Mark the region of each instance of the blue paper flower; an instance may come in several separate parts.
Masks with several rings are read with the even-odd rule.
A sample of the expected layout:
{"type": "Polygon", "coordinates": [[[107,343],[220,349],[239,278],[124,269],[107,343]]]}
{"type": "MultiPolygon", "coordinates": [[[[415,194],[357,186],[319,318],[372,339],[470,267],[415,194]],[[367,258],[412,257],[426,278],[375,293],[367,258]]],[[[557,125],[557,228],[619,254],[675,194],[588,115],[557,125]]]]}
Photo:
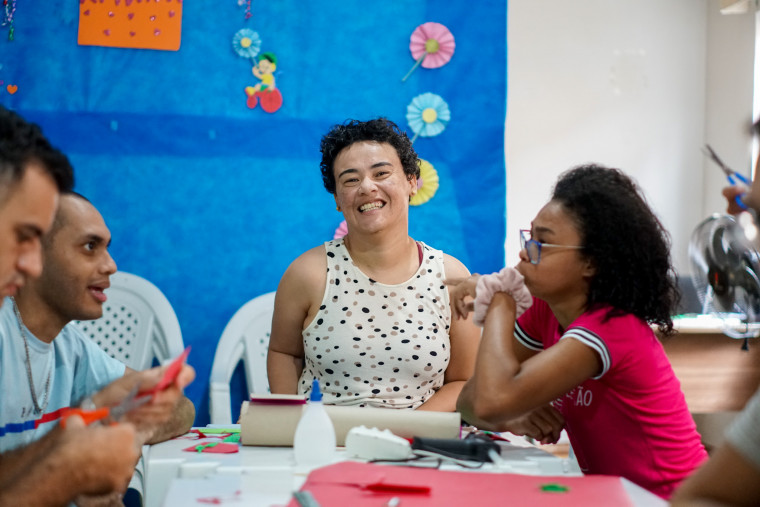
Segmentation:
{"type": "Polygon", "coordinates": [[[242,57],[252,59],[256,57],[260,51],[262,41],[258,33],[248,28],[245,28],[238,31],[233,38],[233,48],[238,55],[242,57]]]}
{"type": "Polygon", "coordinates": [[[412,143],[418,136],[427,137],[432,137],[442,133],[450,119],[450,111],[447,104],[440,96],[428,92],[415,97],[407,107],[407,119],[411,128],[415,134],[412,143]]]}

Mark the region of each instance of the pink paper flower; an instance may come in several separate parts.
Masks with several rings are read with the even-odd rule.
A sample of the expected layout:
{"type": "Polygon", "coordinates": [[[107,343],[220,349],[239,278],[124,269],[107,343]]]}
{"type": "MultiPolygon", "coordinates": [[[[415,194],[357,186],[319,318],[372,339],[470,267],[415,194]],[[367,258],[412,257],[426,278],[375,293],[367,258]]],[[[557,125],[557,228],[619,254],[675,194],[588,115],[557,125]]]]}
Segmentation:
{"type": "Polygon", "coordinates": [[[413,58],[416,60],[424,56],[421,66],[425,68],[437,68],[442,66],[449,62],[454,53],[455,47],[455,41],[454,37],[447,27],[439,23],[431,22],[427,22],[417,27],[412,34],[410,38],[410,50],[413,58]]]}
{"type": "Polygon", "coordinates": [[[431,22],[427,22],[417,27],[413,32],[410,38],[410,49],[412,56],[416,61],[414,65],[402,79],[404,82],[420,64],[426,68],[437,68],[446,64],[452,58],[455,48],[455,41],[453,36],[447,27],[439,23],[431,22]]]}

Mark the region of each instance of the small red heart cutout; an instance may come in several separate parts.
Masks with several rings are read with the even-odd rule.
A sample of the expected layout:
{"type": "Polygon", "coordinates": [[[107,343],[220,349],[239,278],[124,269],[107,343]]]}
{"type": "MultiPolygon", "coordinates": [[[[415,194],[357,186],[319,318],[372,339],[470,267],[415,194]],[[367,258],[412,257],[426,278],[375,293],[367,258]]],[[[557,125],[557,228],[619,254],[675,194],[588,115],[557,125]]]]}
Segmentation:
{"type": "Polygon", "coordinates": [[[13,84],[9,84],[6,88],[7,90],[11,95],[16,93],[18,89],[18,86],[13,84]]]}

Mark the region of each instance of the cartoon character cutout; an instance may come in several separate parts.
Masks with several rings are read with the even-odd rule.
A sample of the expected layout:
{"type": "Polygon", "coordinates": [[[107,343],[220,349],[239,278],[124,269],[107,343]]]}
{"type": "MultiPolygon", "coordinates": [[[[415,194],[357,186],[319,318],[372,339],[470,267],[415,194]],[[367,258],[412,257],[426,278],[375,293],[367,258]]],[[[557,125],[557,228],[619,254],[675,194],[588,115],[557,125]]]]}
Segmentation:
{"type": "Polygon", "coordinates": [[[268,113],[272,113],[278,110],[282,105],[282,96],[280,92],[276,87],[274,73],[277,67],[278,60],[275,54],[271,52],[266,52],[259,55],[257,63],[252,68],[253,75],[261,81],[254,86],[249,86],[244,89],[247,96],[247,106],[252,109],[255,108],[260,99],[262,109],[268,113]]]}

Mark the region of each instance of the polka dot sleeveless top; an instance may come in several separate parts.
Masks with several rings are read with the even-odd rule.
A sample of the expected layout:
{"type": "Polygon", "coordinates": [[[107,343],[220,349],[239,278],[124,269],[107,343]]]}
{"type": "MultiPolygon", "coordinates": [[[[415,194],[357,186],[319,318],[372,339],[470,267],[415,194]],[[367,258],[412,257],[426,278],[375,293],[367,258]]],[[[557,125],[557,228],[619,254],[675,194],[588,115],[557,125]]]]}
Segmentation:
{"type": "Polygon", "coordinates": [[[325,243],[327,259],[327,279],[325,292],[320,309],[308,327],[302,332],[305,356],[304,369],[299,382],[299,393],[309,393],[313,378],[319,378],[325,403],[332,404],[400,408],[416,408],[429,398],[443,385],[444,373],[450,359],[449,331],[451,320],[448,291],[443,283],[445,276],[442,252],[421,243],[422,261],[419,270],[406,282],[394,286],[373,281],[355,266],[341,238],[325,243]]]}

